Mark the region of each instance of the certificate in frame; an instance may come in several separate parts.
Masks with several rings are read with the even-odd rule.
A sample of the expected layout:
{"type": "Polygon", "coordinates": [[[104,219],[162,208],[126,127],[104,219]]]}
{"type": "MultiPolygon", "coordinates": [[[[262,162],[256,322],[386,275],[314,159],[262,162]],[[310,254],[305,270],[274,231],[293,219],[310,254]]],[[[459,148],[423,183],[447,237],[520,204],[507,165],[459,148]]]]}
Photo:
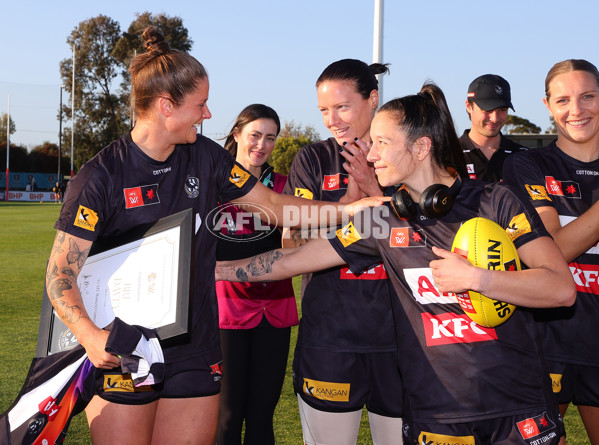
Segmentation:
{"type": "MultiPolygon", "coordinates": [[[[77,283],[86,309],[95,324],[104,329],[117,316],[127,323],[155,329],[160,339],[168,341],[188,333],[189,327],[191,246],[192,228],[192,208],[159,220],[139,238],[122,245],[88,257],[79,274],[77,283]]],[[[38,337],[36,356],[41,357],[75,347],[78,343],[73,334],[57,315],[53,308],[44,285],[44,292],[38,337]]]]}

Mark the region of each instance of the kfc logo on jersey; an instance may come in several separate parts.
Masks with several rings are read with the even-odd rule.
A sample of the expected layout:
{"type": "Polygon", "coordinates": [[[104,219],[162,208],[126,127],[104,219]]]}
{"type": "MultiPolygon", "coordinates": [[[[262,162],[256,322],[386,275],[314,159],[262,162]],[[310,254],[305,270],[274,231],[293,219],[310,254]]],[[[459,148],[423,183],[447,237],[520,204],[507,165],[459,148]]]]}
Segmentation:
{"type": "MultiPolygon", "coordinates": [[[[555,423],[548,417],[547,412],[545,412],[542,414],[516,423],[520,433],[525,440],[527,440],[539,435],[546,433],[556,427],[555,423]]],[[[556,437],[554,432],[552,437],[556,437]]],[[[545,442],[546,440],[542,441],[545,442]]]]}
{"type": "Polygon", "coordinates": [[[158,184],[152,184],[150,185],[141,186],[123,189],[126,205],[126,209],[161,203],[158,194],[158,184]]]}
{"type": "Polygon", "coordinates": [[[371,267],[367,270],[363,272],[355,274],[347,267],[340,268],[340,279],[345,280],[380,280],[387,279],[388,277],[384,264],[380,263],[371,267]]]}
{"type": "Polygon", "coordinates": [[[546,190],[544,186],[540,185],[533,185],[525,184],[525,187],[531,199],[536,200],[547,200],[551,201],[551,199],[548,195],[546,190]]]}
{"type": "Polygon", "coordinates": [[[493,341],[498,339],[494,328],[486,328],[479,325],[464,314],[457,314],[449,312],[442,314],[436,315],[428,313],[421,313],[427,346],[434,346],[461,343],[471,343],[485,341],[493,341]]]}
{"type": "Polygon", "coordinates": [[[435,286],[431,268],[407,268],[403,269],[405,279],[412,292],[413,295],[417,302],[424,305],[433,303],[440,304],[456,304],[458,303],[456,295],[453,293],[441,292],[435,286]]]}
{"type": "Polygon", "coordinates": [[[426,246],[426,236],[419,230],[415,230],[411,227],[402,227],[400,228],[391,228],[390,240],[389,243],[390,247],[422,247],[426,246]]]}
{"type": "Polygon", "coordinates": [[[554,177],[548,176],[545,178],[546,182],[546,187],[549,194],[557,196],[562,196],[568,198],[573,198],[580,199],[581,197],[580,187],[579,184],[573,181],[562,181],[556,180],[554,177]]]}
{"type": "Polygon", "coordinates": [[[580,264],[572,262],[569,266],[576,285],[577,291],[592,294],[599,295],[599,265],[580,264]]]}
{"type": "Polygon", "coordinates": [[[338,173],[334,175],[325,175],[323,182],[323,190],[332,191],[332,190],[347,189],[348,180],[348,175],[343,173],[338,173]]]}

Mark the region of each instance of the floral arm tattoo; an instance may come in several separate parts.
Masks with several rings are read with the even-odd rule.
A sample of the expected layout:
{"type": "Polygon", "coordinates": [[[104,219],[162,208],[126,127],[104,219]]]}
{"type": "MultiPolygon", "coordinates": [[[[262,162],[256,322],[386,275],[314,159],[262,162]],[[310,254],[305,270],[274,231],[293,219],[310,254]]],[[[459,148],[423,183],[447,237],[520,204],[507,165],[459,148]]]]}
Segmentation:
{"type": "Polygon", "coordinates": [[[236,277],[239,281],[251,281],[249,277],[259,277],[271,273],[274,262],[283,258],[283,253],[277,250],[264,253],[251,258],[249,263],[245,268],[241,267],[236,269],[235,273],[236,277]]]}

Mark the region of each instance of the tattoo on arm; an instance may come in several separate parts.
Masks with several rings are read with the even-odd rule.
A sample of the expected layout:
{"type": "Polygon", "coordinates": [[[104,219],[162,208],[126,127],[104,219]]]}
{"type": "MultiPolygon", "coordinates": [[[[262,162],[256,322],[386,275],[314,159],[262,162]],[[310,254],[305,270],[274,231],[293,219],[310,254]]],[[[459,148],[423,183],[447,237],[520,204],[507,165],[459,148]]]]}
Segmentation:
{"type": "Polygon", "coordinates": [[[242,282],[247,282],[248,280],[248,276],[244,269],[242,268],[238,268],[236,271],[236,277],[242,282]]]}
{"type": "Polygon", "coordinates": [[[89,248],[83,251],[81,251],[77,243],[71,238],[69,240],[69,251],[66,258],[69,265],[76,263],[80,270],[83,266],[89,253],[89,248]]]}
{"type": "Polygon", "coordinates": [[[61,273],[67,276],[74,282],[78,281],[77,280],[77,277],[74,271],[69,267],[64,267],[61,271],[61,273]]]}
{"type": "Polygon", "coordinates": [[[61,301],[57,301],[55,307],[61,319],[68,323],[75,323],[82,318],[82,311],[80,307],[76,305],[70,306],[65,302],[61,301]]]}
{"type": "Polygon", "coordinates": [[[53,247],[53,251],[56,253],[60,253],[64,251],[62,248],[62,246],[66,237],[66,236],[65,232],[57,232],[53,247]]]}
{"type": "Polygon", "coordinates": [[[279,260],[283,257],[283,253],[280,251],[271,251],[254,257],[250,262],[250,263],[246,269],[249,274],[254,277],[263,275],[272,272],[272,266],[275,261],[279,260]]]}
{"type": "Polygon", "coordinates": [[[309,233],[300,229],[290,229],[290,238],[292,242],[295,247],[299,247],[305,244],[309,241],[310,237],[309,238],[309,233]]]}
{"type": "Polygon", "coordinates": [[[62,298],[64,296],[63,293],[64,291],[71,290],[73,287],[69,278],[58,278],[51,282],[48,287],[48,294],[51,301],[62,298]]]}
{"type": "Polygon", "coordinates": [[[55,261],[51,268],[52,269],[48,268],[47,272],[46,281],[47,287],[58,275],[58,268],[56,263],[55,261]]]}

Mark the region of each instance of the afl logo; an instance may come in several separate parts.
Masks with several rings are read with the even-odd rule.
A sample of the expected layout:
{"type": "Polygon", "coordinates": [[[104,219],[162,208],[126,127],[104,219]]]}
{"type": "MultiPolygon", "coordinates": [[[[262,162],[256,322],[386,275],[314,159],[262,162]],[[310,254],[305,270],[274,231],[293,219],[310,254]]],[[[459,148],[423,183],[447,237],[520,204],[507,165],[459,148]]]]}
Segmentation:
{"type": "Polygon", "coordinates": [[[199,182],[198,178],[194,177],[187,177],[184,188],[186,193],[187,194],[189,198],[195,198],[199,196],[199,182]]]}
{"type": "Polygon", "coordinates": [[[503,94],[503,90],[501,86],[497,85],[496,84],[495,91],[497,95],[501,95],[503,94]]]}

